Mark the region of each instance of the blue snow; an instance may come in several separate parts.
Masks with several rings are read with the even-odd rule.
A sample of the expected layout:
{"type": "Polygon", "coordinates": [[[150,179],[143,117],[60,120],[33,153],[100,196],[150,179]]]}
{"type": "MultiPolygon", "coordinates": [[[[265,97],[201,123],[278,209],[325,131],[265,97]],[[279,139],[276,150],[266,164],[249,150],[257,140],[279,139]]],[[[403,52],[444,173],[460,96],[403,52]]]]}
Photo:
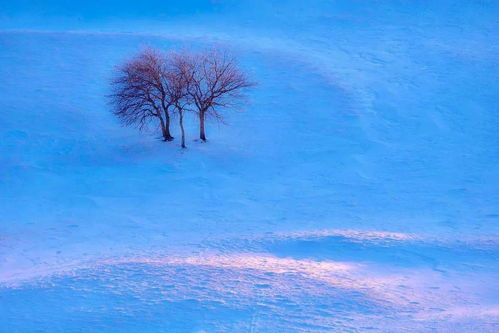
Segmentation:
{"type": "MultiPolygon", "coordinates": [[[[289,1],[265,0],[103,1],[21,0],[0,2],[0,332],[471,332],[498,332],[499,324],[499,7],[498,1],[341,0],[289,1]],[[257,85],[244,112],[226,110],[226,124],[208,123],[208,143],[197,142],[195,116],[188,118],[187,150],[180,149],[178,140],[164,144],[154,131],[143,133],[121,126],[109,111],[106,98],[113,67],[148,45],[163,49],[201,49],[217,45],[232,49],[257,85]]],[[[173,136],[180,136],[174,123],[173,136]]]]}

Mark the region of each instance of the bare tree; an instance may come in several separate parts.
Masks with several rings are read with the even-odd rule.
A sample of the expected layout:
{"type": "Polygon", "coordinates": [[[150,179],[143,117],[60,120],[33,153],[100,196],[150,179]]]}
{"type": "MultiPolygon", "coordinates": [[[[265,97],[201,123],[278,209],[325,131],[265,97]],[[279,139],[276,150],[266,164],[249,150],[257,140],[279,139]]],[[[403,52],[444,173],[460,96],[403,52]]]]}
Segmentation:
{"type": "Polygon", "coordinates": [[[112,95],[109,95],[110,103],[113,108],[112,112],[121,119],[122,123],[127,126],[135,125],[141,130],[156,119],[159,123],[164,141],[171,141],[173,138],[170,133],[170,109],[174,106],[167,93],[167,83],[165,79],[167,76],[168,66],[167,61],[163,54],[158,51],[151,49],[146,49],[134,58],[117,68],[114,77],[111,82],[112,95]]]}
{"type": "Polygon", "coordinates": [[[110,97],[110,103],[113,107],[113,113],[119,117],[124,125],[134,125],[142,129],[152,123],[158,123],[165,141],[173,140],[170,131],[170,125],[171,115],[178,115],[182,139],[181,144],[182,148],[186,148],[184,122],[185,111],[194,111],[199,116],[200,139],[206,142],[205,125],[206,116],[212,116],[219,121],[223,121],[223,117],[220,111],[224,108],[240,108],[245,90],[253,85],[239,68],[234,58],[225,51],[214,51],[195,54],[174,52],[164,54],[155,50],[149,49],[142,52],[134,58],[117,68],[115,75],[111,82],[112,93],[110,97]]]}
{"type": "Polygon", "coordinates": [[[166,76],[168,84],[167,85],[167,94],[174,107],[174,112],[179,116],[179,125],[181,132],[181,147],[186,149],[185,136],[185,131],[183,123],[184,117],[184,113],[192,102],[192,100],[189,94],[189,90],[192,80],[194,69],[193,64],[194,64],[192,56],[186,53],[170,52],[168,55],[168,61],[169,67],[166,76]]]}
{"type": "Polygon", "coordinates": [[[190,83],[188,87],[189,95],[195,110],[199,117],[200,135],[201,140],[206,141],[205,124],[205,120],[207,115],[213,116],[217,120],[222,121],[223,117],[219,110],[230,107],[235,108],[240,107],[244,94],[245,89],[253,86],[244,73],[237,64],[234,57],[230,55],[227,51],[213,50],[215,51],[205,52],[192,57],[190,83]]]}

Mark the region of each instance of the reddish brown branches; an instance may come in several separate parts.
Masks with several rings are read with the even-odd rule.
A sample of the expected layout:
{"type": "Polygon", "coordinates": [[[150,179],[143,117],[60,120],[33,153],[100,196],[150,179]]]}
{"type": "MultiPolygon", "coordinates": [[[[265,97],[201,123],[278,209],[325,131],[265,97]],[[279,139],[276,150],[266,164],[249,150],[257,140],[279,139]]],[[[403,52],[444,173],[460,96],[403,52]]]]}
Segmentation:
{"type": "Polygon", "coordinates": [[[170,133],[170,108],[173,106],[167,94],[165,75],[168,71],[168,66],[164,55],[156,50],[149,49],[144,51],[137,56],[116,69],[115,76],[111,82],[112,94],[109,95],[113,113],[120,118],[123,124],[127,126],[135,125],[142,129],[155,121],[159,123],[164,141],[171,141],[173,138],[170,133]]]}
{"type": "Polygon", "coordinates": [[[120,118],[123,124],[127,126],[137,126],[140,130],[151,124],[159,124],[164,141],[174,140],[170,133],[170,120],[172,115],[178,115],[182,139],[181,146],[185,148],[185,134],[183,122],[185,111],[193,111],[198,115],[201,140],[206,141],[205,126],[206,115],[212,116],[219,121],[223,121],[221,110],[225,108],[239,108],[244,100],[244,91],[253,85],[237,65],[235,59],[226,52],[220,51],[212,51],[195,54],[172,52],[165,54],[155,50],[149,49],[142,52],[134,58],[117,68],[115,75],[111,82],[112,93],[109,95],[113,113],[120,118]]]}
{"type": "Polygon", "coordinates": [[[223,117],[220,111],[224,108],[236,108],[240,107],[243,100],[245,90],[253,85],[246,76],[239,68],[235,60],[227,51],[215,50],[208,52],[200,53],[193,58],[191,81],[189,88],[189,94],[192,100],[192,103],[199,117],[200,133],[200,139],[206,142],[205,125],[206,115],[214,116],[218,121],[223,121],[223,117]]]}

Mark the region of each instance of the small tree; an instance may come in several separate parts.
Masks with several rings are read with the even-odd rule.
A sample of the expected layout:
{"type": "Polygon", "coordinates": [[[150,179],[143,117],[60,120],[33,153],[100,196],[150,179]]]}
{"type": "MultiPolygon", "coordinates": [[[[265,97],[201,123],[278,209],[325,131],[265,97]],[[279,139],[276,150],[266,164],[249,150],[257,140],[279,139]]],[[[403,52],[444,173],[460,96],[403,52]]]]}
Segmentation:
{"type": "Polygon", "coordinates": [[[112,93],[110,97],[110,103],[113,107],[112,112],[119,117],[124,125],[134,125],[142,129],[151,123],[158,123],[165,141],[173,140],[170,131],[170,115],[177,114],[179,118],[179,124],[182,139],[181,144],[182,148],[186,148],[184,124],[184,115],[187,110],[196,112],[198,116],[200,129],[200,139],[206,142],[205,121],[207,115],[214,116],[217,120],[224,121],[220,110],[228,107],[237,108],[241,106],[245,89],[253,85],[246,77],[236,64],[235,59],[226,52],[215,51],[195,54],[171,52],[166,55],[151,48],[142,52],[134,58],[117,68],[115,75],[111,82],[112,93]]]}
{"type": "Polygon", "coordinates": [[[189,95],[195,110],[199,117],[200,137],[201,141],[206,141],[205,124],[206,115],[212,116],[219,120],[224,120],[219,110],[229,107],[235,108],[240,107],[245,89],[254,86],[240,69],[235,60],[227,51],[214,50],[216,51],[205,52],[192,57],[190,66],[191,70],[190,83],[188,87],[189,95]]]}
{"type": "Polygon", "coordinates": [[[181,132],[181,147],[186,149],[185,136],[185,131],[183,123],[184,117],[184,113],[192,102],[189,93],[189,89],[192,82],[193,72],[193,57],[186,53],[180,53],[172,52],[168,54],[168,61],[169,67],[166,75],[167,83],[167,94],[174,107],[175,114],[178,114],[179,120],[179,125],[181,132]]]}
{"type": "Polygon", "coordinates": [[[164,141],[171,141],[173,138],[170,133],[170,109],[174,106],[167,93],[167,83],[165,79],[167,76],[168,66],[165,56],[158,51],[151,49],[147,49],[129,61],[117,68],[114,77],[111,82],[112,95],[109,95],[110,103],[113,108],[112,112],[121,119],[122,123],[127,126],[136,125],[141,130],[156,119],[159,123],[164,141]]]}

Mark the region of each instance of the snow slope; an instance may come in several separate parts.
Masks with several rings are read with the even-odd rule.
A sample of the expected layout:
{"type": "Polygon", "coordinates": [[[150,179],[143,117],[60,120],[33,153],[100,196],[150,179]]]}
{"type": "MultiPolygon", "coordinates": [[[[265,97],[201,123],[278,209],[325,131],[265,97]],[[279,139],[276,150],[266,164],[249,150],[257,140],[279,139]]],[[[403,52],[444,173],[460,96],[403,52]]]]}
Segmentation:
{"type": "Polygon", "coordinates": [[[497,108],[499,61],[498,23],[499,5],[496,1],[258,1],[118,1],[95,2],[50,0],[0,3],[0,332],[353,332],[358,331],[407,332],[495,332],[499,325],[498,254],[499,190],[499,115],[497,108]],[[258,83],[246,112],[227,114],[229,126],[209,124],[207,145],[195,141],[195,121],[189,124],[188,151],[181,151],[177,143],[167,144],[129,128],[121,128],[106,107],[107,80],[112,67],[146,44],[162,48],[202,48],[216,42],[228,46],[240,56],[242,65],[258,83]]]}

